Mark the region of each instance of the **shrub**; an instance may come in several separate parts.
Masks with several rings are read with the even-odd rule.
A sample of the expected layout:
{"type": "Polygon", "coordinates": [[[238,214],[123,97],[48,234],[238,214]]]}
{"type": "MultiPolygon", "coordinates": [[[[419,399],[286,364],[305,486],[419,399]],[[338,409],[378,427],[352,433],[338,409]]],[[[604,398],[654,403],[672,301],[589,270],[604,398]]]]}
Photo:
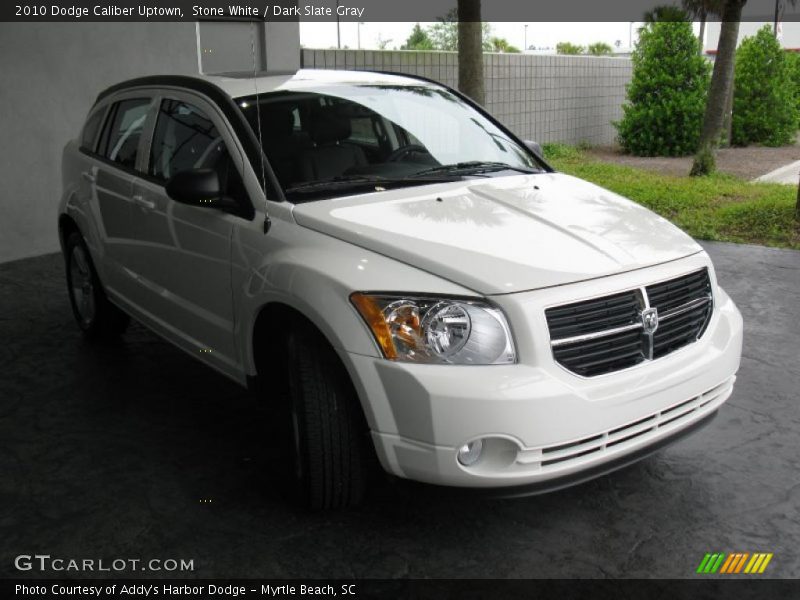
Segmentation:
{"type": "Polygon", "coordinates": [[[618,140],[625,151],[642,156],[678,156],[691,154],[696,150],[703,118],[710,79],[711,66],[699,53],[699,43],[688,21],[663,21],[648,24],[640,30],[640,36],[632,56],[633,76],[627,88],[627,101],[623,106],[623,119],[615,124],[618,131],[618,140]]]}
{"type": "Polygon", "coordinates": [[[425,30],[421,28],[420,24],[416,23],[405,43],[401,47],[402,50],[433,50],[433,43],[425,30]]]}
{"type": "Polygon", "coordinates": [[[765,26],[754,36],[748,37],[741,43],[736,55],[732,140],[735,145],[758,143],[770,146],[784,145],[793,142],[797,130],[798,110],[789,63],[785,54],[769,26],[765,26]]]}
{"type": "Polygon", "coordinates": [[[800,52],[791,51],[787,51],[785,57],[787,62],[790,78],[792,82],[793,93],[795,98],[795,102],[800,112],[800,52]]]}
{"type": "Polygon", "coordinates": [[[578,55],[583,54],[584,50],[583,46],[573,44],[569,42],[560,42],[556,44],[556,50],[557,54],[568,55],[578,55]]]}
{"type": "Polygon", "coordinates": [[[712,149],[706,145],[706,146],[699,150],[698,151],[695,157],[690,174],[692,176],[705,176],[709,175],[715,171],[715,157],[712,149]]]}
{"type": "Polygon", "coordinates": [[[587,54],[594,56],[609,56],[613,54],[613,50],[610,45],[604,42],[595,42],[597,43],[590,44],[587,48],[587,54]]]}

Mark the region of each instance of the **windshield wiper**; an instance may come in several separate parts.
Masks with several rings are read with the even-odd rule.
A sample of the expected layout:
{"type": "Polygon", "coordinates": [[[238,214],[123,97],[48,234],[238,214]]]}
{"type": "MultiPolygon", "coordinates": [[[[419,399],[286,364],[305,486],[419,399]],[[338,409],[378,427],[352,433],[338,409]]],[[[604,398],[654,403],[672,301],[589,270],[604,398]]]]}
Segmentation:
{"type": "Polygon", "coordinates": [[[403,185],[419,185],[427,183],[442,183],[455,181],[453,177],[428,177],[411,179],[406,177],[400,178],[390,178],[379,176],[368,176],[354,175],[352,176],[340,176],[332,179],[313,181],[292,186],[284,191],[288,194],[301,194],[312,193],[327,190],[358,189],[366,187],[372,187],[381,192],[384,186],[403,185]]]}
{"type": "Polygon", "coordinates": [[[529,174],[541,172],[531,168],[510,165],[506,163],[493,161],[467,161],[452,164],[442,165],[420,171],[410,177],[414,178],[420,175],[434,174],[438,173],[457,174],[479,174],[496,171],[505,170],[511,170],[529,174]]]}

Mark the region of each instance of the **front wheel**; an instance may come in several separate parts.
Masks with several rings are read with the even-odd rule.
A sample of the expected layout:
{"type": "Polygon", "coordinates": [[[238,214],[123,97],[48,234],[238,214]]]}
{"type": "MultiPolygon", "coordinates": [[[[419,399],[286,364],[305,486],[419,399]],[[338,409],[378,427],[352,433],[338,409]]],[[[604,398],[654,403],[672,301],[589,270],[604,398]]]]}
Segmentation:
{"type": "Polygon", "coordinates": [[[66,272],[68,291],[74,318],[87,339],[112,338],[123,333],[129,322],[129,317],[109,301],[105,294],[85,242],[79,232],[72,232],[68,237],[65,244],[66,272]]]}
{"type": "Polygon", "coordinates": [[[289,395],[295,479],[301,500],[312,509],[334,509],[357,505],[364,496],[369,450],[368,432],[354,389],[344,368],[334,350],[320,335],[303,326],[288,334],[287,347],[289,374],[289,395]]]}

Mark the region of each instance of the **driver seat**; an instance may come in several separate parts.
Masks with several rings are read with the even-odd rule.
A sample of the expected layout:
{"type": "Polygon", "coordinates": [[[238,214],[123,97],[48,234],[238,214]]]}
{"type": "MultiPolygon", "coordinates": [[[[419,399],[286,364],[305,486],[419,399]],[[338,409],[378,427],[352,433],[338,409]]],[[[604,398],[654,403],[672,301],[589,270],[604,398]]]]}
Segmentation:
{"type": "Polygon", "coordinates": [[[344,175],[350,168],[367,165],[368,161],[363,151],[358,145],[342,143],[351,136],[351,124],[349,119],[339,113],[335,107],[324,107],[312,113],[310,127],[308,131],[315,146],[304,151],[302,159],[302,172],[304,181],[324,180],[344,175]]]}

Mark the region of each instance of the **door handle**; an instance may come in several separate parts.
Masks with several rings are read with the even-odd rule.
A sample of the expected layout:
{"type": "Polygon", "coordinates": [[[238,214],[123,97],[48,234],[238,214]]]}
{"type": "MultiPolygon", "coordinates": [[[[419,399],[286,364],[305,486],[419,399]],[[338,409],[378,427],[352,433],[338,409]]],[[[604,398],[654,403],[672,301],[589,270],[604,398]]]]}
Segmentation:
{"type": "Polygon", "coordinates": [[[150,200],[145,199],[142,195],[134,195],[132,198],[133,202],[141,207],[146,209],[151,210],[155,209],[155,202],[150,200]]]}
{"type": "Polygon", "coordinates": [[[94,183],[96,181],[96,177],[88,171],[85,171],[81,173],[82,176],[86,181],[90,183],[94,183]]]}

